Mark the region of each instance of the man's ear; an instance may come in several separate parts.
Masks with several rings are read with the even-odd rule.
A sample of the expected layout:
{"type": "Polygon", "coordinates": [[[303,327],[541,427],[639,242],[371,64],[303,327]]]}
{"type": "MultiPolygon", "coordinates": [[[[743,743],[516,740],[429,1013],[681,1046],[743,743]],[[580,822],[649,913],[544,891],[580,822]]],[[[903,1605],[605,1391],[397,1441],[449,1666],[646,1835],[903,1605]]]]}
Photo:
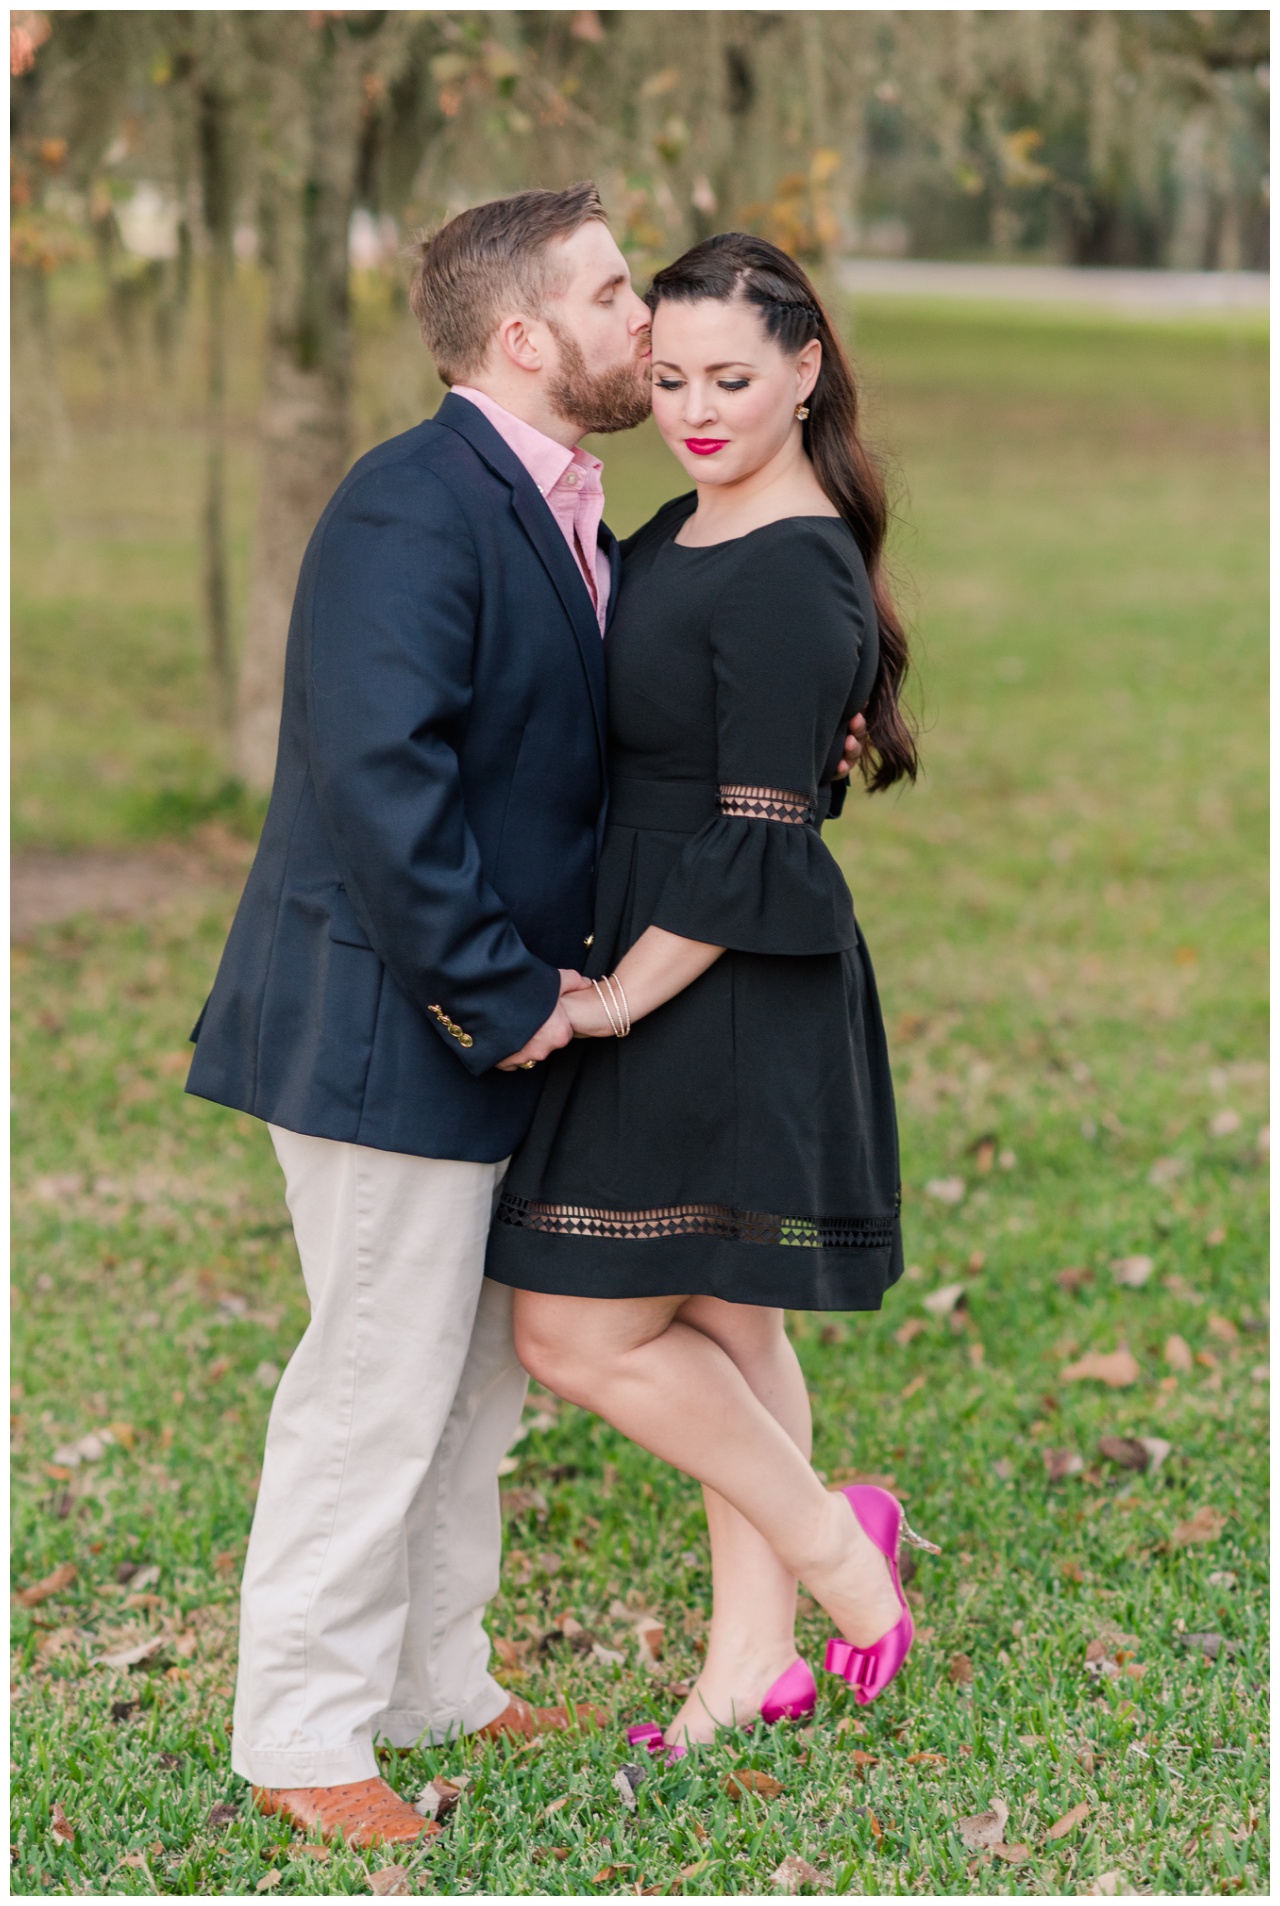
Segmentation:
{"type": "Polygon", "coordinates": [[[537,371],[543,368],[544,360],[543,351],[533,323],[523,315],[516,314],[503,319],[498,326],[494,341],[497,350],[510,362],[523,371],[537,371]]]}

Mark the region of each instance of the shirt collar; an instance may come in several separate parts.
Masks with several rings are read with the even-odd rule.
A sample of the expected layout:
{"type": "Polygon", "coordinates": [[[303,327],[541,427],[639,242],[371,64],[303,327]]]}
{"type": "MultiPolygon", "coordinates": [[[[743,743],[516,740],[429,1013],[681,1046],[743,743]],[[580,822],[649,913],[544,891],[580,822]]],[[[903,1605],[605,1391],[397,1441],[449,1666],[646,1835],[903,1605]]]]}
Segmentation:
{"type": "Polygon", "coordinates": [[[591,487],[590,478],[598,480],[603,468],[602,461],[579,447],[568,449],[509,411],[486,394],[472,387],[454,385],[452,393],[474,404],[498,432],[523,465],[544,497],[562,479],[567,470],[576,465],[584,474],[584,489],[591,487]]]}

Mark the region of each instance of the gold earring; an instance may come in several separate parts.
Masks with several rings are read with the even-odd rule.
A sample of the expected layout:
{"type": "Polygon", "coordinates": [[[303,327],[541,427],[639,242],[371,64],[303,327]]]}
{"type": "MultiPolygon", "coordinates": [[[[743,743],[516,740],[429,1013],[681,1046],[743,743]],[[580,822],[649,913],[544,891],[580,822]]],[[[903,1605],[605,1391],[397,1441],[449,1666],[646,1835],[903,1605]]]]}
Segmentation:
{"type": "Polygon", "coordinates": [[[803,421],[807,419],[810,413],[810,407],[806,404],[800,404],[795,407],[794,415],[797,421],[803,421]]]}

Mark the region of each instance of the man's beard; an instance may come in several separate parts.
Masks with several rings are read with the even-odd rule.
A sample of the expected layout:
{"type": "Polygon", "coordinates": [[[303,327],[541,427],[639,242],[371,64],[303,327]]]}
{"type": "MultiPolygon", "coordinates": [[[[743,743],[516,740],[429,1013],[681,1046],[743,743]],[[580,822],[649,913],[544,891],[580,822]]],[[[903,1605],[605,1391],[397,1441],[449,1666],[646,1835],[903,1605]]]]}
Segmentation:
{"type": "Polygon", "coordinates": [[[547,320],[560,350],[560,369],[548,386],[548,400],[557,414],[587,434],[607,434],[634,428],[650,416],[651,400],[647,369],[638,359],[593,376],[578,345],[559,325],[547,320]]]}

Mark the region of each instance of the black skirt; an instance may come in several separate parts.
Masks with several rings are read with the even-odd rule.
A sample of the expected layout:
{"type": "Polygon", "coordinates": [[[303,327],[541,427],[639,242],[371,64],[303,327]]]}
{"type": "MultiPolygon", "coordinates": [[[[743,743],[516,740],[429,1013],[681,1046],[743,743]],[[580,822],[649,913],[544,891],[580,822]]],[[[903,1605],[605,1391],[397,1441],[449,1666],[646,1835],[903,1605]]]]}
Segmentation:
{"type": "Polygon", "coordinates": [[[685,549],[671,541],[689,506],[666,510],[628,547],[621,605],[609,636],[611,804],[601,861],[589,975],[609,973],[649,924],[729,949],[700,979],[619,1039],[580,1040],[551,1059],[535,1121],[504,1182],[490,1242],[487,1275],[518,1288],[592,1297],[711,1294],[733,1302],[811,1310],[874,1310],[901,1272],[898,1153],[892,1086],[874,976],[845,881],[819,833],[850,712],[863,704],[875,666],[874,617],[856,544],[840,522],[799,518],[713,549],[685,549]]]}

